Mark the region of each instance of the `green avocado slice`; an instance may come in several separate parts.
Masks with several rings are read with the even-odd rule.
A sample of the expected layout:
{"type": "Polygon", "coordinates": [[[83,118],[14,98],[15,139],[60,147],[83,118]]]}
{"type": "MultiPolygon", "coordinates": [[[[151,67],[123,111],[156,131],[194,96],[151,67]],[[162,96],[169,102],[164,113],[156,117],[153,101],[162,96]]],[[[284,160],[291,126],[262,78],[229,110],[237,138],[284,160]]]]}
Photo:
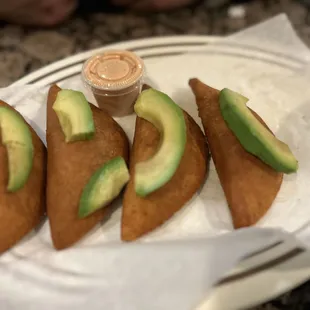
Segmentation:
{"type": "Polygon", "coordinates": [[[10,192],[15,192],[19,190],[24,186],[28,179],[32,169],[33,163],[34,150],[31,132],[24,119],[15,111],[9,107],[1,106],[0,109],[0,122],[2,141],[3,144],[6,148],[8,160],[8,171],[9,173],[7,189],[10,192]]]}
{"type": "Polygon", "coordinates": [[[298,162],[287,144],[279,140],[264,126],[257,119],[248,108],[246,104],[248,99],[240,94],[226,88],[220,91],[219,100],[221,112],[225,121],[237,138],[245,150],[259,158],[265,163],[277,171],[289,174],[298,171],[298,162]]]}
{"type": "Polygon", "coordinates": [[[87,184],[84,188],[80,199],[79,208],[79,218],[83,218],[88,216],[98,210],[104,207],[115,199],[120,193],[123,188],[129,180],[129,172],[125,160],[121,157],[116,157],[106,163],[95,172],[90,179],[87,184]]]}
{"type": "Polygon", "coordinates": [[[63,132],[65,136],[65,140],[67,143],[72,142],[92,139],[95,133],[95,127],[92,112],[90,106],[82,92],[71,90],[64,89],[58,92],[56,100],[53,105],[53,108],[57,115],[63,132]]]}
{"type": "Polygon", "coordinates": [[[182,109],[167,95],[161,92],[151,88],[142,92],[138,98],[134,108],[137,115],[153,124],[161,134],[161,141],[157,152],[149,159],[145,161],[137,163],[135,169],[135,190],[138,196],[144,197],[148,195],[166,184],[172,178],[176,171],[184,154],[186,143],[186,125],[182,109]]]}

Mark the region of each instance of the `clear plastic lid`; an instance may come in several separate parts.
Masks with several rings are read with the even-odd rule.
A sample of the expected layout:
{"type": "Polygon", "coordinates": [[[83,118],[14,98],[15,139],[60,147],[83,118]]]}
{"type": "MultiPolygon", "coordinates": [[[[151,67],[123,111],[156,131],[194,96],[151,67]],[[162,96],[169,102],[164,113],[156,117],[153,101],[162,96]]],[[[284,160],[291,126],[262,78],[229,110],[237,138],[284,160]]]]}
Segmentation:
{"type": "Polygon", "coordinates": [[[118,91],[131,86],[140,81],[144,72],[144,64],[141,58],[129,51],[121,50],[115,51],[108,51],[93,56],[84,63],[82,74],[84,81],[90,86],[99,90],[118,91]]]}

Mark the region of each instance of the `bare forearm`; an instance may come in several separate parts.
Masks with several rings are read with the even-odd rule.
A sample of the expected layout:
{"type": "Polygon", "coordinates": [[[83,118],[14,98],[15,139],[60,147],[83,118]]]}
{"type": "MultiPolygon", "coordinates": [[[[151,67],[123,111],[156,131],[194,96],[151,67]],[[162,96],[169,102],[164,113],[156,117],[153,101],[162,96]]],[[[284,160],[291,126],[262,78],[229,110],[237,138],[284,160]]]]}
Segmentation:
{"type": "Polygon", "coordinates": [[[113,6],[124,9],[139,10],[158,11],[177,8],[188,5],[198,0],[100,0],[102,1],[94,0],[8,0],[0,0],[0,20],[27,25],[52,26],[61,23],[73,13],[79,5],[81,11],[97,11],[113,6]]]}

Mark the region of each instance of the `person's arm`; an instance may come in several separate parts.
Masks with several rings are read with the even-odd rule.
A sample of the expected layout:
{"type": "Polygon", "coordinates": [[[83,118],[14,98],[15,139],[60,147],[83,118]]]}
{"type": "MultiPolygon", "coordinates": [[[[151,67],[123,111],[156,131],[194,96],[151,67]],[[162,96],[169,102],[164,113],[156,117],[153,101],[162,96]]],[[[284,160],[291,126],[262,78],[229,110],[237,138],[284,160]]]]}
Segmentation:
{"type": "Polygon", "coordinates": [[[178,8],[192,4],[198,0],[111,0],[112,3],[117,6],[121,6],[137,10],[159,11],[175,9],[178,8]]]}
{"type": "Polygon", "coordinates": [[[28,25],[51,26],[58,24],[67,18],[70,14],[74,12],[78,4],[78,0],[8,0],[0,0],[0,20],[19,24],[28,25]]]}
{"type": "Polygon", "coordinates": [[[121,6],[113,4],[111,0],[105,0],[107,1],[101,0],[102,1],[94,0],[79,0],[78,12],[81,13],[103,12],[116,12],[126,9],[122,6],[121,6]]]}
{"type": "Polygon", "coordinates": [[[199,0],[99,0],[21,0],[0,0],[0,21],[12,22],[17,24],[43,26],[52,26],[61,23],[67,18],[78,8],[79,13],[84,13],[104,11],[114,11],[120,9],[125,9],[151,11],[159,11],[176,8],[188,5],[199,0]]]}

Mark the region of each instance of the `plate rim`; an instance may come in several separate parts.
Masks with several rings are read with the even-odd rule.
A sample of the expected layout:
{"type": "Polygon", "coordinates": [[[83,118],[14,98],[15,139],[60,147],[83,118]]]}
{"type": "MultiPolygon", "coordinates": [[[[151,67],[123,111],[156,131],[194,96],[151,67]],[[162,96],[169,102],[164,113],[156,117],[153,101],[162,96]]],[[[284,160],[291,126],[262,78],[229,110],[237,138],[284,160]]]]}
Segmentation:
{"type": "MultiPolygon", "coordinates": [[[[51,63],[25,76],[11,84],[8,86],[19,86],[29,84],[35,84],[40,85],[40,80],[46,76],[55,74],[55,72],[65,70],[64,68],[70,65],[76,65],[76,62],[85,60],[91,55],[106,49],[130,49],[134,47],[142,49],[151,44],[160,48],[166,48],[161,44],[169,43],[170,46],[193,46],[198,47],[210,43],[219,42],[223,38],[219,36],[193,35],[175,35],[171,36],[161,36],[150,38],[139,39],[123,41],[102,46],[98,48],[85,51],[51,63]]],[[[250,275],[242,276],[243,273],[251,268],[246,268],[242,271],[243,267],[242,263],[238,265],[239,271],[234,272],[235,268],[228,276],[229,277],[237,273],[236,279],[227,283],[224,282],[217,285],[215,296],[221,296],[221,292],[224,291],[228,284],[231,289],[234,285],[242,283],[242,280],[249,278],[260,278],[256,276],[263,273],[270,273],[276,266],[280,266],[283,264],[294,265],[295,261],[299,259],[301,252],[292,257],[283,261],[283,257],[297,248],[296,244],[294,245],[290,244],[284,254],[283,253],[279,256],[275,256],[275,260],[280,260],[274,266],[263,268],[265,263],[262,264],[262,269],[258,273],[250,275]]],[[[277,296],[285,291],[293,288],[310,278],[310,265],[302,276],[298,274],[299,275],[298,279],[293,280],[294,276],[294,274],[290,277],[293,281],[284,290],[278,289],[271,293],[265,289],[266,294],[262,294],[259,302],[263,302],[269,298],[267,296],[277,296]],[[266,299],[262,297],[266,295],[266,299]]],[[[251,304],[251,297],[247,296],[242,296],[246,298],[240,302],[240,307],[244,304],[251,304]]],[[[202,309],[209,310],[214,309],[214,305],[210,308],[211,304],[207,302],[205,307],[202,309]]],[[[270,250],[268,250],[262,255],[270,254],[270,250]]],[[[260,264],[251,267],[254,268],[260,267],[260,264]]],[[[256,258],[262,253],[260,253],[255,256],[256,258]]],[[[214,299],[212,296],[211,301],[214,299]]]]}
{"type": "Polygon", "coordinates": [[[84,59],[95,53],[99,52],[106,49],[121,48],[124,46],[126,49],[132,46],[138,47],[143,47],[149,43],[154,44],[159,44],[162,42],[170,42],[170,44],[179,43],[184,45],[185,42],[189,44],[200,42],[198,43],[203,44],[211,42],[216,42],[222,38],[219,36],[189,35],[178,35],[176,36],[159,36],[150,38],[127,40],[119,42],[104,45],[100,47],[94,49],[88,50],[78,53],[57,61],[51,63],[31,73],[26,75],[14,82],[8,86],[15,86],[27,84],[31,79],[36,79],[38,75],[43,74],[46,72],[60,68],[69,63],[78,61],[80,59],[84,59]]]}

